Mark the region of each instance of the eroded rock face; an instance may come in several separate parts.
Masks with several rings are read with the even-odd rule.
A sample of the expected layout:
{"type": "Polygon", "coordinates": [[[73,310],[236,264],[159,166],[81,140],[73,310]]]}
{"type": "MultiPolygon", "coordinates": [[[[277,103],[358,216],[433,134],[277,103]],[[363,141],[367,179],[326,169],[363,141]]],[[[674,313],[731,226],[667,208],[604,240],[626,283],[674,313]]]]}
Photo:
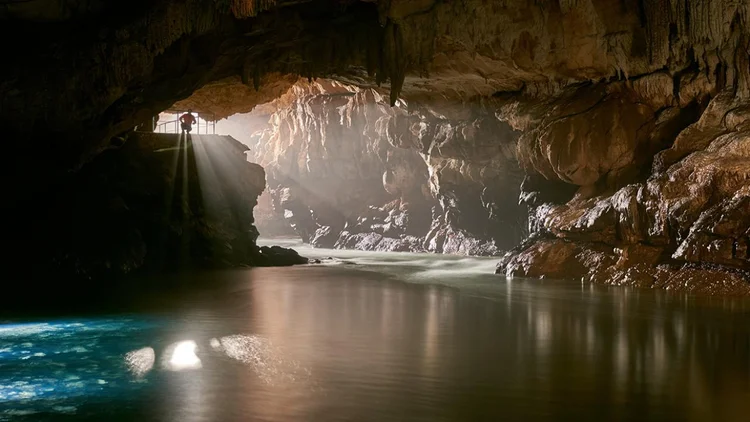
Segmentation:
{"type": "Polygon", "coordinates": [[[594,186],[582,184],[575,197],[563,203],[548,203],[536,206],[534,211],[535,233],[540,239],[529,241],[504,257],[497,270],[509,276],[533,276],[576,277],[603,283],[658,287],[704,293],[749,294],[750,257],[747,252],[750,208],[750,128],[740,116],[747,103],[738,99],[733,91],[724,91],[714,98],[697,121],[680,132],[672,146],[656,154],[650,174],[645,181],[628,184],[620,188],[603,174],[594,180],[594,186]]]}
{"type": "Polygon", "coordinates": [[[516,205],[521,174],[515,160],[514,143],[518,135],[506,124],[481,109],[463,113],[460,119],[450,119],[422,106],[410,111],[404,102],[401,107],[391,108],[379,92],[329,81],[320,80],[312,83],[300,81],[275,104],[275,111],[269,118],[270,127],[255,136],[250,159],[263,164],[269,175],[269,185],[279,217],[283,216],[304,240],[316,246],[388,251],[417,251],[493,255],[517,243],[525,224],[525,208],[516,205]]]}
{"type": "Polygon", "coordinates": [[[171,107],[177,110],[185,110],[194,109],[206,114],[208,119],[223,119],[238,113],[249,113],[257,107],[270,102],[286,93],[299,78],[294,75],[284,75],[276,72],[262,76],[258,81],[259,85],[257,89],[242,82],[240,76],[234,76],[209,83],[195,91],[190,97],[176,103],[171,107]]]}

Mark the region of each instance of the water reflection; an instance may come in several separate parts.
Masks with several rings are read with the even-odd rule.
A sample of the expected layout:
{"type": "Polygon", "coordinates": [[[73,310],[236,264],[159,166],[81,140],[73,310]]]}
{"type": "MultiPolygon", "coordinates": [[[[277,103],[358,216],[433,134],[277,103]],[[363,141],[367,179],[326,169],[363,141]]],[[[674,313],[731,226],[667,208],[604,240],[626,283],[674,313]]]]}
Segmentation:
{"type": "Polygon", "coordinates": [[[750,332],[747,301],[690,298],[649,291],[589,287],[581,288],[534,282],[498,283],[466,290],[432,286],[424,287],[382,281],[376,284],[319,279],[307,271],[307,282],[281,279],[255,286],[253,318],[259,331],[294,349],[301,360],[312,362],[317,379],[339,398],[335,403],[317,403],[332,413],[342,412],[340,402],[369,406],[387,403],[387,408],[369,409],[391,415],[402,411],[428,419],[481,420],[520,415],[527,419],[545,420],[557,414],[587,420],[744,420],[750,409],[750,332]]]}
{"type": "Polygon", "coordinates": [[[168,370],[177,371],[202,368],[202,361],[196,356],[197,344],[193,340],[188,340],[186,341],[182,341],[169,346],[166,351],[165,354],[164,368],[168,370]]]}
{"type": "Polygon", "coordinates": [[[153,368],[156,358],[154,349],[150,347],[146,347],[129,352],[125,356],[125,361],[131,372],[137,377],[141,377],[148,373],[153,368]]]}
{"type": "Polygon", "coordinates": [[[218,288],[188,301],[180,299],[180,308],[161,318],[109,318],[41,324],[5,325],[0,330],[0,419],[52,420],[71,415],[91,419],[182,421],[346,421],[422,420],[426,421],[533,420],[746,421],[750,409],[750,304],[746,300],[684,297],[658,292],[516,280],[510,283],[492,276],[474,276],[471,282],[454,283],[462,287],[404,284],[381,274],[342,266],[279,268],[202,275],[218,288]]]}
{"type": "Polygon", "coordinates": [[[233,335],[223,337],[219,340],[217,349],[222,351],[229,357],[247,365],[253,370],[260,379],[269,384],[300,381],[311,375],[309,369],[301,367],[298,362],[284,359],[284,353],[272,346],[268,340],[261,337],[248,335],[233,335]]]}

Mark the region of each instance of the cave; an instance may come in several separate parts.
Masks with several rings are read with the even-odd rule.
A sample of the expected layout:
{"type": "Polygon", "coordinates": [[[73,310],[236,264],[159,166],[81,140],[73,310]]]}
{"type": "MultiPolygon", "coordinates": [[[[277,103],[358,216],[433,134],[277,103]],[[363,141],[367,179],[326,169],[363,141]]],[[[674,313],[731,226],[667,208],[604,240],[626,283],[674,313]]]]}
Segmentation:
{"type": "MultiPolygon", "coordinates": [[[[264,167],[267,174],[267,190],[256,213],[260,233],[295,235],[315,247],[380,251],[421,252],[494,256],[511,248],[521,241],[527,228],[527,206],[517,203],[523,174],[514,157],[513,146],[520,134],[479,106],[464,108],[459,116],[447,117],[428,107],[407,104],[401,99],[396,106],[390,106],[388,97],[374,88],[363,88],[320,77],[316,81],[296,80],[286,93],[272,102],[258,106],[249,113],[236,115],[219,124],[248,146],[250,160],[264,167]]],[[[230,87],[236,93],[252,88],[242,87],[239,77],[207,85],[178,106],[197,107],[230,87]]],[[[216,104],[214,113],[225,114],[231,112],[216,104]]]]}
{"type": "Polygon", "coordinates": [[[0,123],[5,141],[3,173],[7,252],[3,256],[10,278],[47,286],[52,278],[69,278],[85,289],[135,273],[181,269],[307,263],[292,251],[257,247],[258,235],[292,235],[315,247],[400,252],[427,252],[498,257],[497,273],[510,277],[570,278],[605,284],[663,288],[714,294],[750,293],[750,173],[746,119],[749,94],[747,6],[726,0],[707,3],[603,0],[539,2],[292,0],[167,0],[129,2],[34,0],[3,2],[0,7],[6,63],[0,69],[0,123]],[[194,109],[204,125],[190,146],[158,119],[161,112],[194,109]]]}
{"type": "Polygon", "coordinates": [[[0,119],[3,241],[0,304],[0,421],[456,421],[741,421],[750,413],[750,89],[750,0],[0,0],[0,119]]]}

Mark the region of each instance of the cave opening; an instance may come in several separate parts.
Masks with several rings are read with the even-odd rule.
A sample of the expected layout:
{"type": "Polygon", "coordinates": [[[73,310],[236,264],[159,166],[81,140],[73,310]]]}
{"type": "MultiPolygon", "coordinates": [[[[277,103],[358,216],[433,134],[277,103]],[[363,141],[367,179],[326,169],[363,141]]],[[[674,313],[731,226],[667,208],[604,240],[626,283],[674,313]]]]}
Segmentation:
{"type": "Polygon", "coordinates": [[[331,421],[368,420],[577,420],[746,420],[750,409],[750,27],[750,2],[733,0],[0,0],[0,195],[0,421],[78,420],[331,421]]]}
{"type": "Polygon", "coordinates": [[[726,229],[708,222],[744,210],[747,173],[740,163],[746,159],[744,132],[748,81],[743,14],[733,3],[720,11],[695,4],[667,12],[645,0],[635,7],[593,0],[578,4],[495,5],[491,2],[391,1],[162,0],[125,5],[98,1],[34,0],[0,4],[4,44],[17,60],[0,69],[0,124],[8,141],[2,173],[6,221],[35,222],[10,226],[8,237],[17,247],[5,256],[13,269],[34,268],[39,275],[62,273],[86,280],[178,265],[177,257],[150,259],[191,239],[189,261],[207,266],[267,265],[277,258],[288,264],[303,259],[256,246],[259,233],[294,235],[316,247],[502,256],[497,271],[507,276],[556,275],[611,284],[671,285],[672,275],[730,277],[732,288],[741,290],[748,270],[746,220],[726,229]],[[194,145],[181,145],[167,132],[179,129],[174,115],[157,117],[161,112],[199,109],[194,145]],[[711,36],[696,34],[696,17],[718,15],[731,26],[712,27],[711,36]],[[632,259],[646,265],[633,275],[632,259]],[[196,200],[214,194],[214,205],[196,200]],[[214,145],[201,137],[223,139],[214,145]]]}
{"type": "MultiPolygon", "coordinates": [[[[518,244],[526,231],[527,208],[517,201],[522,174],[511,147],[519,135],[480,106],[466,106],[455,119],[430,108],[429,104],[408,104],[403,101],[391,108],[387,89],[365,88],[331,79],[278,78],[265,81],[280,97],[252,107],[257,92],[235,76],[206,85],[175,106],[207,111],[208,116],[225,118],[213,123],[218,134],[229,135],[248,147],[247,158],[265,168],[267,186],[255,210],[255,224],[262,236],[294,236],[315,247],[385,251],[453,253],[473,255],[497,255],[518,244]]],[[[161,113],[156,131],[177,131],[176,115],[161,113]]]]}

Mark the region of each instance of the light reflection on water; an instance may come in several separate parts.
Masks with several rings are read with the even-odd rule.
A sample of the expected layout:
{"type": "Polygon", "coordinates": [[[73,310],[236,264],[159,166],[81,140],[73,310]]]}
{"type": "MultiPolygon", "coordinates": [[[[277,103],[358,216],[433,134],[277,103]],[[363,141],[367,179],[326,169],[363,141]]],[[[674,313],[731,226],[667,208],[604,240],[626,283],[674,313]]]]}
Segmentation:
{"type": "MultiPolygon", "coordinates": [[[[211,339],[208,343],[200,345],[193,340],[183,340],[164,345],[160,339],[165,327],[175,323],[173,320],[145,321],[132,318],[107,318],[45,323],[7,324],[0,328],[0,403],[0,420],[11,420],[22,417],[53,419],[57,416],[97,417],[87,410],[80,415],[81,405],[118,406],[117,401],[154,393],[150,381],[162,384],[165,380],[158,375],[148,376],[153,369],[171,372],[203,370],[203,363],[199,354],[211,364],[221,364],[220,359],[225,356],[239,362],[252,369],[259,379],[268,384],[297,381],[309,377],[310,371],[284,358],[284,352],[262,337],[238,334],[211,339]],[[124,352],[129,347],[154,340],[162,345],[158,351],[150,346],[124,352]],[[158,357],[162,366],[154,368],[158,357]]],[[[177,385],[183,400],[185,392],[191,392],[189,400],[185,400],[179,410],[191,409],[203,396],[201,374],[194,374],[177,385]]],[[[196,415],[201,415],[205,409],[199,408],[181,415],[177,420],[189,420],[196,415]]]]}
{"type": "Polygon", "coordinates": [[[194,340],[185,340],[168,346],[164,354],[164,369],[175,371],[201,369],[202,367],[202,360],[195,354],[198,347],[194,340]]]}
{"type": "Polygon", "coordinates": [[[154,349],[150,347],[145,347],[140,349],[128,352],[124,358],[127,365],[131,373],[138,377],[141,377],[145,375],[153,368],[156,358],[154,349]]]}
{"type": "Polygon", "coordinates": [[[0,418],[24,420],[87,419],[191,421],[345,421],[423,420],[432,421],[530,420],[746,421],[750,410],[750,302],[741,299],[697,298],[643,290],[593,287],[579,284],[501,279],[464,270],[487,265],[482,259],[420,256],[425,265],[402,265],[399,256],[366,255],[361,261],[353,252],[343,264],[199,274],[217,288],[186,300],[175,298],[171,311],[157,318],[147,314],[42,324],[5,325],[0,332],[0,418]],[[404,284],[393,277],[440,284],[404,284]]]}

